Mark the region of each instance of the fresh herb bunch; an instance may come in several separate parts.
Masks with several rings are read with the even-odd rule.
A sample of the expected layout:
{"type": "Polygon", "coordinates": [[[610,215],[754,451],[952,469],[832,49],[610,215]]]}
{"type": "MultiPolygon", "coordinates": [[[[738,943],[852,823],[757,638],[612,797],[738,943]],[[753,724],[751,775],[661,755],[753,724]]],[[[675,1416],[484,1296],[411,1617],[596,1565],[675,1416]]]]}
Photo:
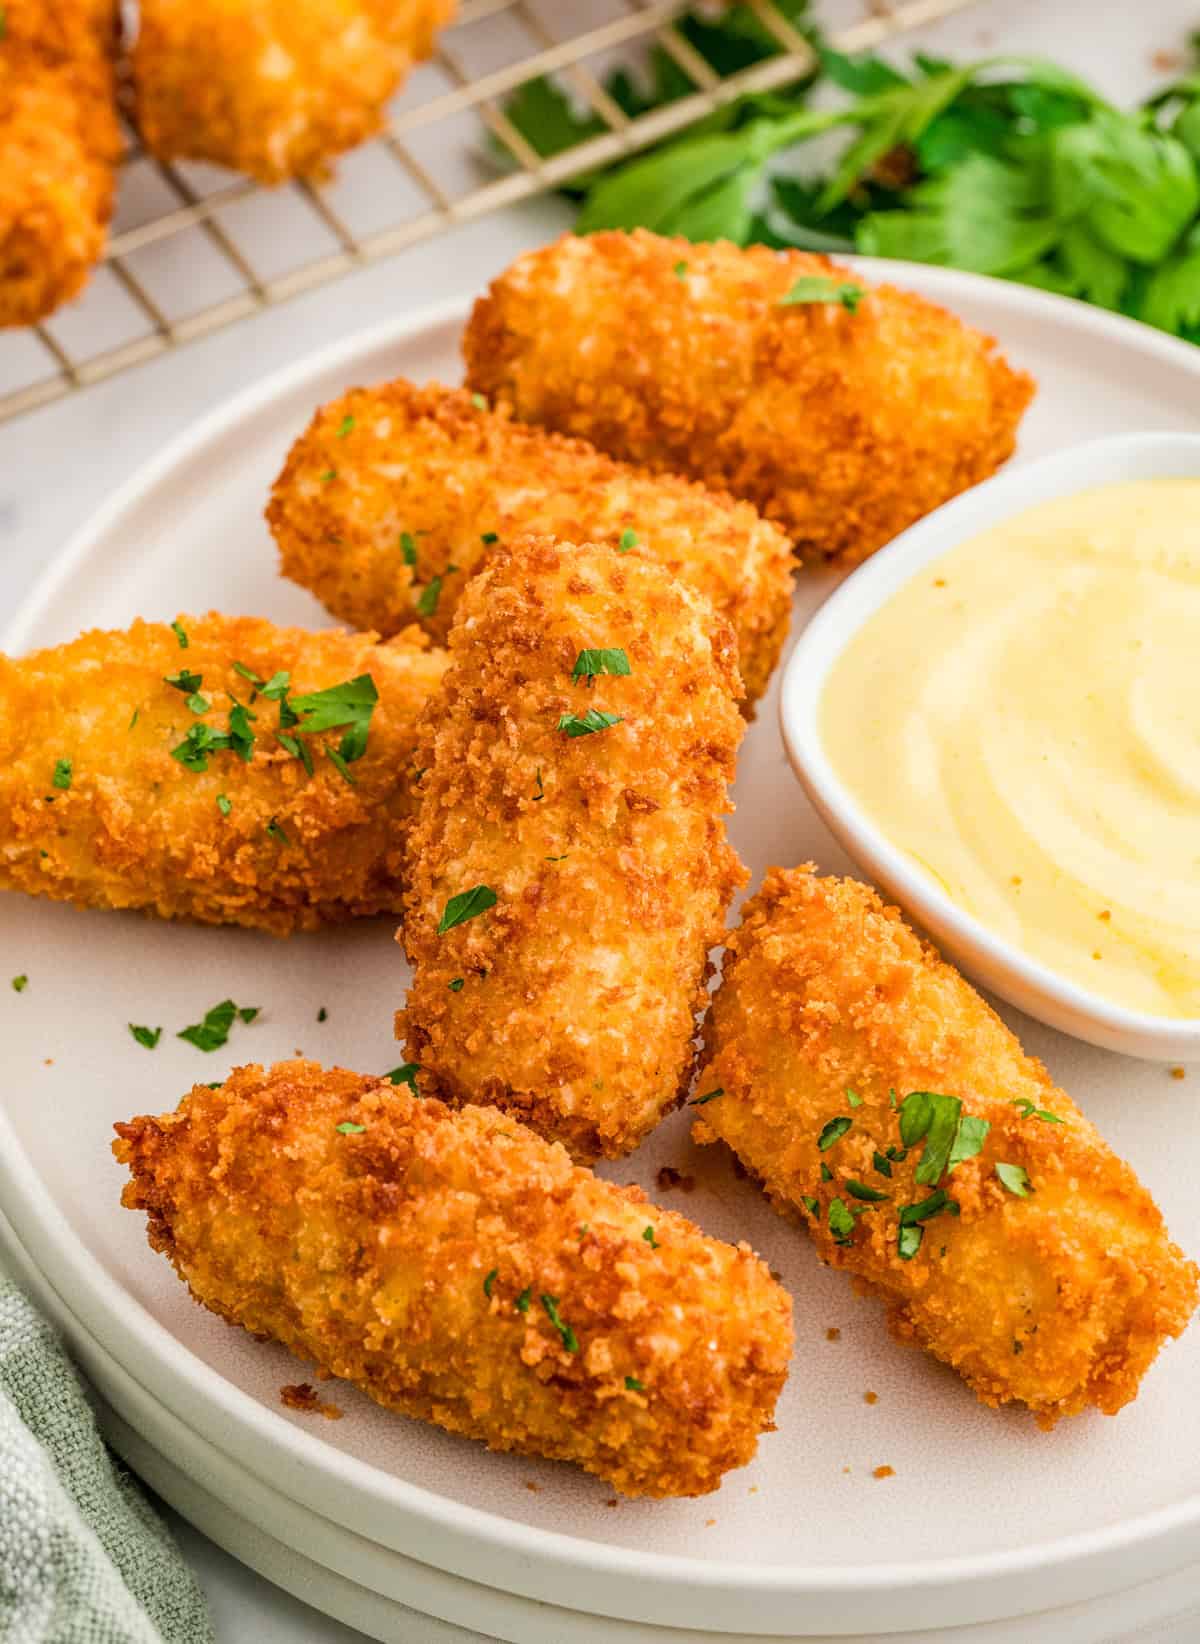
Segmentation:
{"type": "MultiPolygon", "coordinates": [[[[642,227],[699,241],[716,239],[929,262],[995,275],[1084,299],[1200,343],[1200,72],[1179,79],[1137,110],[1122,113],[1067,69],[1033,57],[991,57],[963,67],[918,53],[907,75],[875,55],[851,58],[820,47],[821,76],[784,94],[744,96],[649,152],[575,180],[571,190],[581,201],[577,230],[642,227]],[[829,174],[812,180],[785,172],[807,140],[843,128],[851,137],[829,174]],[[851,99],[829,109],[806,103],[812,83],[835,87],[851,99]]],[[[561,153],[600,128],[576,115],[563,93],[544,81],[522,89],[509,112],[539,153],[561,153]]],[[[629,114],[641,113],[681,96],[681,73],[660,50],[652,57],[646,86],[622,70],[610,78],[609,89],[629,114]]],[[[747,7],[735,6],[716,24],[684,19],[685,29],[705,28],[703,53],[725,74],[739,49],[770,52],[762,37],[747,42],[747,7]]],[[[798,23],[805,8],[793,2],[789,14],[798,23]]]]}

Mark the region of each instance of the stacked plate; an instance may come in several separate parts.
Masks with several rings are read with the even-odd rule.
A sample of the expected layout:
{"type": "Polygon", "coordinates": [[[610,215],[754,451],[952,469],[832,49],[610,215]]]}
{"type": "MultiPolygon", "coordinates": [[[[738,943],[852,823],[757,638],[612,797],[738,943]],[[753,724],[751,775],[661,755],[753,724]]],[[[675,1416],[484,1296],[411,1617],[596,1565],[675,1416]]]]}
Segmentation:
{"type": "MultiPolygon", "coordinates": [[[[6,1079],[0,1126],[0,1247],[60,1326],[96,1387],[111,1441],[163,1495],[221,1544],[304,1597],[379,1638],[411,1637],[410,1607],[519,1644],[944,1636],[971,1644],[1090,1644],[1183,1611],[1200,1586],[1200,1329],[1166,1351],[1135,1404],[1114,1420],[1086,1415],[1043,1435],[1022,1413],[986,1411],[943,1367],[889,1343],[876,1306],[857,1300],[715,1149],[692,1150],[685,1115],[669,1120],[636,1156],[604,1173],[640,1184],[720,1237],[750,1239],[795,1294],[798,1344],[776,1431],[715,1496],[695,1502],[617,1502],[606,1487],[567,1468],[500,1455],[385,1412],[340,1383],[319,1388],[343,1419],[285,1409],[279,1390],[307,1373],[281,1350],[229,1329],[197,1306],[145,1242],[143,1220],[119,1209],[121,1174],[107,1151],[113,1120],[172,1107],[193,1081],[299,1052],[370,1072],[398,1060],[389,1025],[408,976],[389,921],[279,943],[254,933],[156,924],[8,896],[0,904],[0,948],[30,983],[20,995],[0,989],[6,1079]],[[207,1058],[173,1033],[225,996],[262,1013],[207,1058]],[[131,1039],[129,1021],[167,1027],[153,1053],[131,1039]],[[666,1163],[692,1181],[690,1192],[655,1185],[666,1163]]],[[[456,381],[459,310],[401,322],[293,369],[210,419],[125,488],[52,570],[3,640],[12,651],[71,638],[79,629],[215,608],[319,625],[326,620],[309,598],[279,580],[261,511],[271,479],[315,405],[349,385],[398,375],[456,381]]],[[[1106,432],[1200,428],[1200,353],[1130,323],[1038,293],[938,271],[890,265],[887,277],[924,291],[990,332],[1041,384],[1023,433],[1022,459],[1106,432]]],[[[1200,1250],[1200,1126],[1188,1084],[1003,1013],[1149,1185],[1183,1247],[1200,1250]]],[[[732,836],[757,881],[768,862],[849,868],[790,775],[769,699],[749,732],[740,765],[732,836]]],[[[799,584],[798,626],[832,587],[823,575],[799,584]]]]}

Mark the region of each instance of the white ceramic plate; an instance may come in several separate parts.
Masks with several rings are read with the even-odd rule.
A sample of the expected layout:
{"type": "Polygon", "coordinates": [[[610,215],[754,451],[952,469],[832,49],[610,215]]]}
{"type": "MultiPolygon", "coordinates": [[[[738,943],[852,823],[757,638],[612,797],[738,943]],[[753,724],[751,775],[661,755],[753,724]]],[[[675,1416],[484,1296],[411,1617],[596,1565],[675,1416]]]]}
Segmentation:
{"type": "MultiPolygon", "coordinates": [[[[804,1237],[775,1218],[717,1150],[693,1151],[685,1115],[669,1120],[634,1159],[605,1172],[648,1187],[665,1161],[696,1176],[695,1192],[661,1195],[718,1235],[751,1239],[795,1294],[799,1341],[790,1380],[758,1460],[706,1501],[607,1505],[612,1492],[568,1468],[501,1456],[383,1412],[339,1386],[345,1420],[332,1424],[281,1409],[278,1388],[303,1374],[283,1351],[256,1343],[199,1309],[145,1242],[142,1220],[117,1208],[121,1175],[107,1153],[112,1119],[170,1107],[195,1078],[216,1078],[236,1062],[303,1052],[363,1069],[386,1069],[399,1059],[389,1028],[407,976],[388,921],[282,944],[265,937],[87,913],[13,896],[0,898],[0,953],[31,981],[22,995],[0,986],[7,1115],[0,1119],[0,1199],[18,1235],[85,1331],[177,1418],[276,1490],[373,1541],[470,1580],[586,1612],[713,1632],[795,1636],[912,1630],[1027,1613],[1125,1587],[1200,1558],[1200,1328],[1167,1351],[1135,1406],[1113,1421],[1087,1416],[1042,1435],[1021,1413],[983,1410],[948,1370],[888,1342],[877,1309],[816,1263],[804,1237]],[[208,1058],[172,1035],[225,995],[264,1007],[261,1018],[208,1058]],[[167,1027],[154,1053],[132,1042],[128,1021],[167,1027]]],[[[459,310],[408,319],[299,366],[211,418],[123,489],[50,573],[7,636],[8,649],[66,640],[80,629],[209,606],[320,623],[317,605],[278,578],[261,510],[271,478],[314,405],[349,384],[399,374],[456,380],[459,310]]],[[[1040,454],[1080,438],[1142,427],[1195,430],[1200,413],[1185,347],[1125,322],[1021,288],[893,264],[888,277],[924,290],[993,332],[1042,382],[1024,429],[1022,455],[1040,454]]],[[[1077,1044],[1006,1011],[1010,1020],[1152,1186],[1179,1241],[1200,1250],[1200,1129],[1193,1082],[1077,1044]]],[[[745,743],[732,835],[757,879],[770,861],[848,867],[788,772],[770,699],[745,743]]],[[[814,576],[798,589],[798,621],[828,593],[833,579],[814,576]]]]}

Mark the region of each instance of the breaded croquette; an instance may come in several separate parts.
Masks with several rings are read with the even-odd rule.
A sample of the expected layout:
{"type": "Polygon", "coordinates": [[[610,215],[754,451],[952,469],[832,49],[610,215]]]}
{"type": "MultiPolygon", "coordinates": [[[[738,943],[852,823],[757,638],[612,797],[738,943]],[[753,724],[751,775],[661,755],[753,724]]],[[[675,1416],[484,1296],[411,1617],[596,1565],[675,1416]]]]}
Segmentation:
{"type": "Polygon", "coordinates": [[[282,628],[264,620],[211,615],[164,624],[136,621],[128,631],[90,632],[67,645],[0,662],[0,889],[27,891],[89,907],[143,909],[161,916],[254,927],[279,934],[401,908],[402,836],[414,810],[415,730],[421,711],[438,686],[447,659],[416,629],[384,645],[372,636],[282,628]]]}
{"type": "Polygon", "coordinates": [[[1034,389],[1031,378],[1007,365],[990,340],[922,297],[866,282],[859,274],[811,253],[669,239],[641,230],[565,237],[519,258],[476,305],[463,342],[470,385],[529,422],[587,439],[615,457],[685,474],[749,500],[790,534],[803,557],[855,564],[937,505],[990,474],[1013,450],[1017,426],[1034,389]]]}
{"type": "Polygon", "coordinates": [[[748,704],[761,696],[778,658],[790,618],[792,554],[787,538],[748,506],[673,476],[654,475],[608,458],[585,443],[545,433],[489,411],[465,391],[398,381],[372,389],[355,389],[321,409],[293,447],[267,510],[285,574],[313,593],[340,619],[387,634],[417,620],[443,644],[464,585],[487,557],[491,545],[531,533],[570,540],[642,546],[652,558],[705,595],[735,630],[748,704]]]}
{"type": "Polygon", "coordinates": [[[722,939],[725,910],[745,875],[724,833],[727,791],[741,734],[735,636],[706,601],[640,552],[536,539],[496,554],[461,596],[438,710],[422,727],[420,809],[412,828],[404,939],[416,974],[396,1031],[421,1069],[421,1090],[454,1102],[494,1101],[585,1158],[628,1152],[684,1094],[693,1068],[696,1013],[707,1003],[708,950],[722,939]]]}
{"type": "Polygon", "coordinates": [[[113,202],[115,169],[122,147],[115,102],[116,8],[112,0],[6,0],[0,16],[0,326],[29,325],[46,316],[81,289],[102,252],[113,202]]]}
{"type": "Polygon", "coordinates": [[[750,1250],[708,1237],[682,1217],[572,1165],[566,1153],[492,1107],[448,1108],[383,1080],[299,1061],[236,1070],[218,1090],[198,1084],[175,1111],[118,1124],[113,1151],[132,1173],[121,1202],[147,1212],[149,1243],[170,1259],[198,1302],[257,1336],[272,1337],[326,1373],[349,1379],[380,1405],[485,1442],[490,1448],[573,1462],[631,1496],[695,1496],[716,1489],[724,1472],[751,1460],[785,1378],[792,1340],[790,1299],[750,1250]]]}
{"type": "Polygon", "coordinates": [[[132,77],[140,132],[148,150],[161,160],[200,159],[223,164],[272,185],[294,176],[323,175],[334,155],[367,139],[382,127],[384,107],[414,63],[429,54],[435,30],[451,17],[455,0],[210,0],[200,7],[191,0],[140,0],[140,31],[132,56],[132,77]]]}
{"type": "Polygon", "coordinates": [[[1044,1428],[1091,1405],[1112,1415],[1131,1399],[1165,1339],[1181,1334],[1196,1304],[1198,1269],[1171,1243],[1157,1208],[1134,1174],[962,977],[917,937],[867,885],[773,869],[728,942],[723,981],[710,1014],[694,1139],[726,1142],[783,1211],[802,1213],[823,1260],[854,1275],[860,1288],[886,1300],[892,1334],[953,1365],[986,1404],[1025,1403],[1044,1428]]]}

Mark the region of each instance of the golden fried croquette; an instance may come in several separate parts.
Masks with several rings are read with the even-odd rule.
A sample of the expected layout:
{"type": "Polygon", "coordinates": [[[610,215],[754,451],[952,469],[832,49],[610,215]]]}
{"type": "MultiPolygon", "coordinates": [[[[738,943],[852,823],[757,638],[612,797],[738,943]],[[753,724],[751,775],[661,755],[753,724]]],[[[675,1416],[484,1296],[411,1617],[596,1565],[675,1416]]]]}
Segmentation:
{"type": "Polygon", "coordinates": [[[147,1212],[149,1242],[172,1262],[198,1302],[257,1336],[270,1336],[327,1373],[348,1379],[387,1408],[484,1441],[490,1448],[574,1462],[631,1496],[694,1496],[716,1489],[724,1472],[751,1460],[784,1381],[792,1340],[790,1299],[744,1243],[736,1248],[707,1236],[680,1215],[649,1204],[639,1188],[619,1188],[572,1164],[565,1152],[491,1107],[450,1108],[377,1078],[298,1061],[238,1069],[216,1090],[197,1084],[176,1111],[117,1124],[113,1151],[132,1173],[121,1202],[147,1212]]]}
{"type": "Polygon", "coordinates": [[[139,33],[132,57],[132,77],[140,132],[147,148],[161,160],[198,159],[223,164],[272,185],[294,176],[323,175],[334,155],[367,139],[382,127],[385,106],[414,63],[429,54],[435,30],[451,17],[455,0],[210,0],[200,7],[191,0],[141,0],[139,33]]]}
{"type": "Polygon", "coordinates": [[[470,385],[529,422],[583,437],[615,457],[683,473],[747,499],[789,532],[803,556],[855,564],[941,502],[987,476],[1012,453],[1018,423],[1034,389],[1030,377],[1009,367],[992,342],[937,306],[890,286],[871,286],[857,273],[810,253],[668,239],[640,230],[565,237],[518,259],[477,303],[463,342],[470,385]],[[786,302],[801,280],[829,300],[786,302]],[[853,311],[835,296],[845,284],[853,311]]]}
{"type": "Polygon", "coordinates": [[[486,559],[491,545],[533,532],[572,542],[641,543],[648,555],[707,596],[735,630],[748,704],[761,695],[778,658],[790,618],[792,553],[788,539],[748,506],[673,476],[657,476],[611,460],[583,442],[564,439],[488,411],[464,391],[401,382],[351,391],[321,409],[292,449],[266,513],[279,546],[283,573],[312,592],[339,618],[387,634],[417,619],[443,644],[466,581],[486,559]]]}
{"type": "Polygon", "coordinates": [[[93,907],[144,909],[157,915],[260,928],[278,934],[401,908],[402,834],[415,807],[413,755],[418,714],[436,690],[447,659],[416,630],[380,645],[373,636],[279,628],[266,620],[209,615],[168,625],[138,621],[127,631],[87,633],[72,643],[13,660],[0,656],[0,886],[93,907]],[[313,708],[301,710],[306,695],[347,686],[313,708]],[[365,752],[354,747],[366,729],[365,752]]]}
{"type": "Polygon", "coordinates": [[[578,1157],[617,1156],[633,1148],[685,1091],[693,1068],[696,1012],[706,1004],[707,951],[722,939],[725,910],[745,875],[724,833],[727,791],[743,726],[737,707],[736,641],[708,603],[638,551],[536,540],[497,553],[461,596],[442,693],[421,734],[420,807],[412,828],[404,940],[416,974],[396,1031],[422,1070],[421,1089],[450,1101],[493,1101],[564,1144],[578,1157]]]}
{"type": "Polygon", "coordinates": [[[726,1142],[783,1211],[802,1213],[823,1260],[854,1275],[859,1288],[886,1301],[892,1334],[953,1365],[986,1404],[1025,1403],[1045,1427],[1090,1405],[1112,1415],[1130,1400],[1164,1340],[1181,1334],[1196,1304],[1198,1270],[1170,1241],[1158,1210],[1134,1174],[968,984],[866,886],[803,870],[772,870],[728,944],[724,976],[710,1015],[695,1140],[726,1142]]]}
{"type": "Polygon", "coordinates": [[[111,0],[5,0],[0,37],[0,326],[31,325],[80,291],[101,254],[113,203],[115,169],[122,147],[115,102],[116,8],[111,0]]]}

